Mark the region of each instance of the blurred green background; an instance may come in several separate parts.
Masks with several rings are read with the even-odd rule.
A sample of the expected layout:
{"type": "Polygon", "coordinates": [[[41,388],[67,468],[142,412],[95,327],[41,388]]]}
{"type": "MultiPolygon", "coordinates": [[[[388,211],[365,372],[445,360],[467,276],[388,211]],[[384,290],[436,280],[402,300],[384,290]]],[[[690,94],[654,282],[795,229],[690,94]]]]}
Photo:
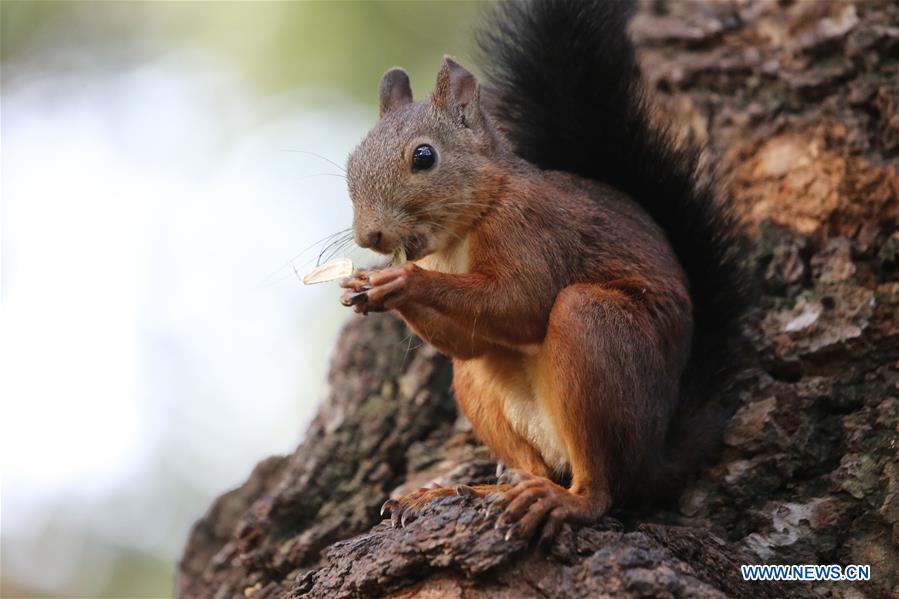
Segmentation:
{"type": "Polygon", "coordinates": [[[408,68],[417,97],[430,92],[441,55],[449,52],[471,65],[471,31],[486,7],[479,3],[449,2],[1,2],[2,33],[0,123],[2,191],[0,275],[0,435],[2,446],[2,596],[162,597],[172,594],[174,564],[190,526],[215,496],[241,482],[257,460],[295,447],[323,394],[328,355],[339,326],[349,316],[339,307],[333,286],[302,287],[295,275],[311,269],[328,235],[349,226],[351,209],[338,165],[376,119],[376,90],[381,73],[394,64],[408,68]]]}

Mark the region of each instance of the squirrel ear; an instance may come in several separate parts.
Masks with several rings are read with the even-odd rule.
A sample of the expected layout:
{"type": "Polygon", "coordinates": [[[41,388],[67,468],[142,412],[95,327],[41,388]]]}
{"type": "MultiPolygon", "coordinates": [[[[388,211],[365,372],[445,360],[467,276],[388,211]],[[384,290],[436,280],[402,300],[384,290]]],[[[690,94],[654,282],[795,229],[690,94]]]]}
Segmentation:
{"type": "Polygon", "coordinates": [[[379,117],[382,118],[388,113],[399,107],[412,102],[412,94],[409,77],[405,70],[399,67],[395,67],[390,69],[382,76],[379,87],[379,117]]]}
{"type": "Polygon", "coordinates": [[[463,109],[476,100],[478,89],[478,83],[474,75],[459,64],[451,56],[444,56],[442,65],[438,73],[436,86],[432,98],[435,105],[442,108],[458,107],[463,109]]]}

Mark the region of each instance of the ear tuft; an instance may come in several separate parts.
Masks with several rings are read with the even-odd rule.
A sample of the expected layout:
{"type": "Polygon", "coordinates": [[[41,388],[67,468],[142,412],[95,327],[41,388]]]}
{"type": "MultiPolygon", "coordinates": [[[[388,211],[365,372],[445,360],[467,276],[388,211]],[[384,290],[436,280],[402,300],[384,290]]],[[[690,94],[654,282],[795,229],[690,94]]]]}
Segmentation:
{"type": "Polygon", "coordinates": [[[462,66],[451,57],[447,55],[443,59],[441,67],[438,73],[436,87],[432,98],[435,104],[443,108],[457,107],[464,108],[474,101],[478,90],[478,84],[474,75],[462,66]]]}
{"type": "Polygon", "coordinates": [[[404,105],[412,102],[412,94],[409,77],[405,70],[399,67],[395,67],[390,69],[382,76],[379,87],[379,117],[382,118],[387,114],[404,105]]]}

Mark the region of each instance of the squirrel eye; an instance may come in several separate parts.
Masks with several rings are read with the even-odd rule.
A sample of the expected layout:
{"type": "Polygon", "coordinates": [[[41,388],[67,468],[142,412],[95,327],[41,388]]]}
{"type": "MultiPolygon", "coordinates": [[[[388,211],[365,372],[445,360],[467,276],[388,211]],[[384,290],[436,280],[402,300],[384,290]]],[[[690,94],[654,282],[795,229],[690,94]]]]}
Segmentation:
{"type": "Polygon", "coordinates": [[[419,146],[414,150],[412,158],[412,170],[415,171],[426,170],[430,168],[434,165],[436,158],[436,151],[432,146],[425,144],[419,146]]]}

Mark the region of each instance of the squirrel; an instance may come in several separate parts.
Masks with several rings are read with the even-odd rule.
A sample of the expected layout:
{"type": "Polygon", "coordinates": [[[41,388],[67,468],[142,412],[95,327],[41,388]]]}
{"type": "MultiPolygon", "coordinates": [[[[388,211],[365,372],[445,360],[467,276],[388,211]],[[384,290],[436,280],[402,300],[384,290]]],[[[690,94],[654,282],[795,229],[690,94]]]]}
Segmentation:
{"type": "Polygon", "coordinates": [[[564,522],[590,522],[602,517],[613,506],[641,506],[674,494],[715,444],[720,428],[708,402],[732,381],[740,317],[747,308],[746,277],[740,258],[742,240],[733,211],[711,176],[700,175],[699,150],[675,137],[653,112],[626,27],[633,8],[628,1],[533,0],[503,3],[478,39],[483,55],[484,84],[451,57],[444,57],[431,96],[414,102],[407,73],[399,67],[386,71],[379,86],[379,121],[349,156],[346,168],[356,244],[384,254],[402,250],[409,262],[377,270],[358,270],[342,281],[342,302],[360,312],[395,311],[423,339],[453,359],[453,392],[476,434],[508,469],[499,484],[426,488],[384,504],[403,525],[431,500],[452,493],[485,495],[509,537],[554,539],[564,522]]]}

